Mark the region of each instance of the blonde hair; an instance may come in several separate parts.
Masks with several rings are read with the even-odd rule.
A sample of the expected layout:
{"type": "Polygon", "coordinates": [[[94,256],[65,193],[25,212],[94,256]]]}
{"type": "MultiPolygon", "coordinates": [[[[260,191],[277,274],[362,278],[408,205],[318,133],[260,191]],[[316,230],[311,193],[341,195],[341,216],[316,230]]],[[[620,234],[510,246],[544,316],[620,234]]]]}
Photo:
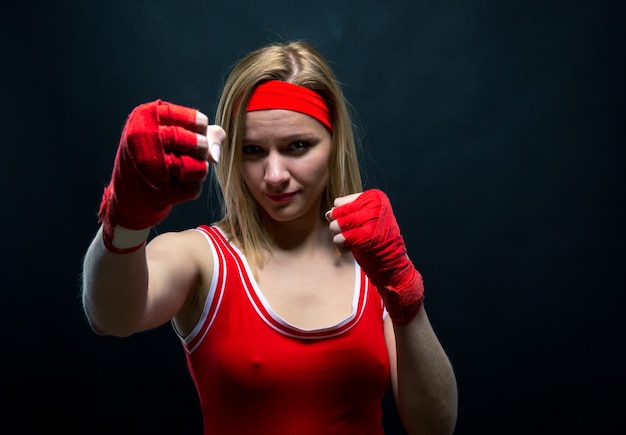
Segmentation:
{"type": "Polygon", "coordinates": [[[254,269],[262,263],[269,247],[269,240],[260,218],[257,204],[241,177],[241,145],[244,132],[246,111],[240,109],[247,107],[250,96],[256,85],[267,80],[279,80],[299,85],[315,91],[324,99],[330,110],[333,128],[331,150],[329,161],[329,181],[321,204],[320,217],[331,207],[335,198],[362,191],[362,184],[349,106],[332,69],[317,49],[302,40],[267,45],[248,54],[235,65],[227,79],[218,105],[215,122],[223,127],[228,136],[222,145],[220,163],[216,166],[215,174],[221,195],[222,218],[217,224],[244,253],[254,269]]]}

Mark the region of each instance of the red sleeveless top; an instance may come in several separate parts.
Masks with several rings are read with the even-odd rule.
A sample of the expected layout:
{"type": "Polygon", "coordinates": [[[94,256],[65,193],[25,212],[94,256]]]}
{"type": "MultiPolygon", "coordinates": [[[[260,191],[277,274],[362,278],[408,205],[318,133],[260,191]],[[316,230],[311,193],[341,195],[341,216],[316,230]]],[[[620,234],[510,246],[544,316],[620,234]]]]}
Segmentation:
{"type": "Polygon", "coordinates": [[[383,434],[381,401],[390,384],[390,369],[383,333],[384,308],[380,296],[355,261],[356,278],[352,315],[332,327],[309,330],[300,329],[284,321],[274,312],[261,292],[242,253],[228,241],[224,233],[216,226],[202,226],[197,229],[204,234],[212,248],[215,266],[213,279],[201,318],[192,332],[186,337],[180,337],[186,353],[189,370],[198,392],[202,409],[205,434],[306,435],[353,435],[383,434]]]}

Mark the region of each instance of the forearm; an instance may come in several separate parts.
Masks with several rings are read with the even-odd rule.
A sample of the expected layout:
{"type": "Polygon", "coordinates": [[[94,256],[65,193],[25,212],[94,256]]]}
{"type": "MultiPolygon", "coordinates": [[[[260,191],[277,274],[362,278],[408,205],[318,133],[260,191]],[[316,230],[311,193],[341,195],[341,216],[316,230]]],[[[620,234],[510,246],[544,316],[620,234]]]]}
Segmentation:
{"type": "Polygon", "coordinates": [[[89,247],[85,256],[83,264],[82,289],[82,298],[84,311],[93,330],[100,334],[127,336],[137,331],[139,323],[146,306],[148,285],[148,271],[144,246],[134,252],[125,254],[115,254],[107,250],[103,242],[100,228],[89,247]]]}
{"type": "Polygon", "coordinates": [[[453,434],[457,416],[457,389],[455,376],[449,360],[434,332],[423,306],[414,319],[406,326],[394,326],[394,333],[396,340],[396,344],[398,375],[398,410],[409,434],[413,435],[424,434],[453,434]]]}

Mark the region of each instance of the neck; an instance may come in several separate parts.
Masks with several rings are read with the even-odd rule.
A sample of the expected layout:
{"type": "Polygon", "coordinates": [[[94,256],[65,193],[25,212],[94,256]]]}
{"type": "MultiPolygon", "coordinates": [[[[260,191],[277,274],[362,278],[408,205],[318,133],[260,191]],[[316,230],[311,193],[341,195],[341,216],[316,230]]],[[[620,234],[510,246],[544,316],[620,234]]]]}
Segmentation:
{"type": "Polygon", "coordinates": [[[306,253],[323,248],[328,248],[333,249],[332,238],[328,225],[324,219],[320,216],[312,216],[287,222],[280,222],[265,217],[264,221],[266,228],[271,240],[271,248],[275,255],[280,252],[292,254],[301,253],[306,253]]]}

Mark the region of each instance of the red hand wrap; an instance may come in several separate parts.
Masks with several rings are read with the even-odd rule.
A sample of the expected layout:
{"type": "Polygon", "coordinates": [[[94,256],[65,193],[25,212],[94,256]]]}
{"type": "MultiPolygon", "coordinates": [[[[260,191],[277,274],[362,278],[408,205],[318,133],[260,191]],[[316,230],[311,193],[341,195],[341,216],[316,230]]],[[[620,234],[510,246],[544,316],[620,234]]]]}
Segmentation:
{"type": "Polygon", "coordinates": [[[118,147],[110,184],[105,188],[99,212],[99,220],[103,225],[104,242],[108,249],[114,252],[131,252],[141,247],[143,243],[135,247],[122,249],[116,248],[113,244],[115,227],[119,226],[132,230],[141,230],[149,228],[161,222],[169,213],[173,204],[194,198],[198,192],[199,184],[205,178],[207,171],[207,162],[197,157],[196,110],[158,100],[153,102],[141,105],[134,109],[127,121],[118,147]]]}
{"type": "Polygon", "coordinates": [[[375,189],[364,191],[354,202],[333,209],[332,216],[338,223],[345,238],[344,247],[351,249],[355,258],[378,290],[394,323],[398,325],[408,324],[415,316],[422,305],[424,289],[421,274],[417,271],[408,257],[405,244],[388,198],[382,191],[375,189]]]}

